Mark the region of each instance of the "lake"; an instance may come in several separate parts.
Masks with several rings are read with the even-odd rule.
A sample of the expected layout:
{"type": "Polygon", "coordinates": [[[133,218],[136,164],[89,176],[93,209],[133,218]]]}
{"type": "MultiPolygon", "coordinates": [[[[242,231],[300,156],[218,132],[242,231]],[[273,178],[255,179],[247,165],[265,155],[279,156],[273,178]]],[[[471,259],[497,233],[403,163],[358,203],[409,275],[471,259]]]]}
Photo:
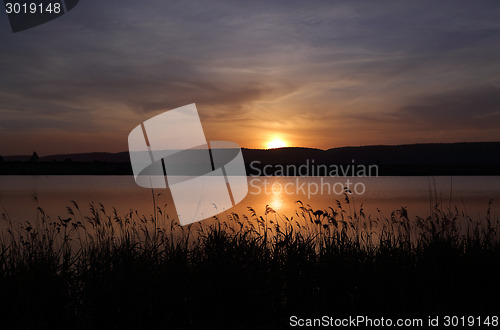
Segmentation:
{"type": "MultiPolygon", "coordinates": [[[[388,217],[393,210],[407,206],[410,218],[417,216],[425,217],[429,215],[434,202],[438,201],[445,210],[451,205],[465,212],[474,219],[484,219],[487,213],[489,201],[493,200],[492,217],[498,219],[499,211],[497,204],[500,200],[500,176],[471,176],[449,177],[439,177],[249,177],[249,195],[238,205],[229,211],[249,216],[248,206],[253,207],[259,215],[263,215],[266,205],[270,205],[279,215],[293,216],[298,208],[297,200],[310,205],[314,209],[336,208],[336,200],[344,201],[343,188],[349,179],[353,193],[351,206],[359,209],[362,203],[365,214],[375,216],[380,213],[388,217]]],[[[0,213],[6,213],[10,219],[17,221],[35,220],[37,206],[41,207],[53,218],[69,216],[66,209],[72,200],[77,202],[85,215],[89,202],[101,203],[110,211],[114,206],[120,215],[126,214],[129,210],[136,210],[141,214],[149,215],[153,213],[152,190],[138,187],[131,176],[0,176],[0,213]]],[[[160,193],[159,205],[166,206],[166,211],[172,216],[175,212],[169,190],[155,190],[155,194],[160,193]]]]}

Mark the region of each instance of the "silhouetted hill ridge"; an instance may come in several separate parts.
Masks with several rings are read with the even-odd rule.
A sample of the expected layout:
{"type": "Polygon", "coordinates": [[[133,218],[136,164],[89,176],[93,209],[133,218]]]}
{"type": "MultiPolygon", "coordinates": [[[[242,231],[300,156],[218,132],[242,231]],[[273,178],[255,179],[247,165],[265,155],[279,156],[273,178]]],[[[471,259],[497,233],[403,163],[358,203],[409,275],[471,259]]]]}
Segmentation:
{"type": "MultiPolygon", "coordinates": [[[[313,162],[317,165],[354,164],[376,165],[380,166],[380,175],[500,175],[500,142],[464,142],[460,143],[442,143],[391,145],[353,146],[333,148],[326,150],[303,147],[294,147],[274,149],[242,149],[248,173],[255,174],[257,168],[262,168],[267,165],[300,165],[313,162]]],[[[130,157],[128,152],[109,153],[103,152],[93,152],[91,153],[59,154],[40,157],[36,164],[30,162],[31,155],[11,156],[4,156],[0,166],[0,174],[6,175],[21,174],[104,174],[131,175],[130,157]]]]}

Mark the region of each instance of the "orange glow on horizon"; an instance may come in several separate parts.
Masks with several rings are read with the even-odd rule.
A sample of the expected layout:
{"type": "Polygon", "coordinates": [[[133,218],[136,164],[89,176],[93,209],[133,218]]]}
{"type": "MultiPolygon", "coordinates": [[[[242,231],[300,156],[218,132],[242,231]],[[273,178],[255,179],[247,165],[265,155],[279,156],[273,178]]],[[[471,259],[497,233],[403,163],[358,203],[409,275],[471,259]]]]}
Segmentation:
{"type": "Polygon", "coordinates": [[[268,149],[280,148],[287,147],[287,143],[283,140],[279,138],[275,138],[267,142],[266,147],[268,149]]]}

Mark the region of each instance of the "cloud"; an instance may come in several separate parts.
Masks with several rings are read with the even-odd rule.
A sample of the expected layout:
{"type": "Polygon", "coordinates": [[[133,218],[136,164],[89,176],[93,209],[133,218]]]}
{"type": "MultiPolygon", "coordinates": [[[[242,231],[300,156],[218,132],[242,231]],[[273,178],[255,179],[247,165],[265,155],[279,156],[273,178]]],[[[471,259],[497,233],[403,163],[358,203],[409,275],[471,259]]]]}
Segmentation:
{"type": "Polygon", "coordinates": [[[422,96],[411,104],[402,107],[398,112],[403,120],[408,120],[420,126],[425,126],[430,128],[449,129],[463,128],[480,130],[483,129],[498,129],[500,126],[500,86],[476,86],[472,88],[454,90],[447,92],[430,94],[422,96]]]}
{"type": "MultiPolygon", "coordinates": [[[[130,0],[109,0],[98,5],[84,1],[68,14],[49,23],[14,35],[8,29],[0,30],[0,124],[8,131],[44,132],[50,128],[74,132],[104,132],[122,135],[137,123],[161,111],[196,102],[208,131],[232,134],[227,139],[239,137],[242,145],[252,145],[251,136],[277,130],[329,147],[335,137],[332,128],[346,135],[370,136],[374,142],[388,139],[388,134],[409,135],[418,142],[422,129],[492,129],[498,121],[496,110],[500,68],[500,6],[497,1],[483,1],[479,4],[461,0],[404,2],[398,1],[263,1],[174,1],[152,0],[146,4],[130,0]]],[[[491,131],[490,137],[500,137],[491,131]]]]}

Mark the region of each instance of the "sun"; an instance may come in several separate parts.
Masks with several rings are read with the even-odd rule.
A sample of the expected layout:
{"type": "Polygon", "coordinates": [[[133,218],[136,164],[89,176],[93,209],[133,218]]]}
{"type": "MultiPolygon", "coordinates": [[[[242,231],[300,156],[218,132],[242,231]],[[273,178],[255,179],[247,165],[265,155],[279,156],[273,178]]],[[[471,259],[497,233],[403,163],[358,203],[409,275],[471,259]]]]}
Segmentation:
{"type": "Polygon", "coordinates": [[[275,138],[268,142],[267,143],[267,149],[282,148],[287,146],[287,143],[284,141],[278,138],[275,138]]]}

